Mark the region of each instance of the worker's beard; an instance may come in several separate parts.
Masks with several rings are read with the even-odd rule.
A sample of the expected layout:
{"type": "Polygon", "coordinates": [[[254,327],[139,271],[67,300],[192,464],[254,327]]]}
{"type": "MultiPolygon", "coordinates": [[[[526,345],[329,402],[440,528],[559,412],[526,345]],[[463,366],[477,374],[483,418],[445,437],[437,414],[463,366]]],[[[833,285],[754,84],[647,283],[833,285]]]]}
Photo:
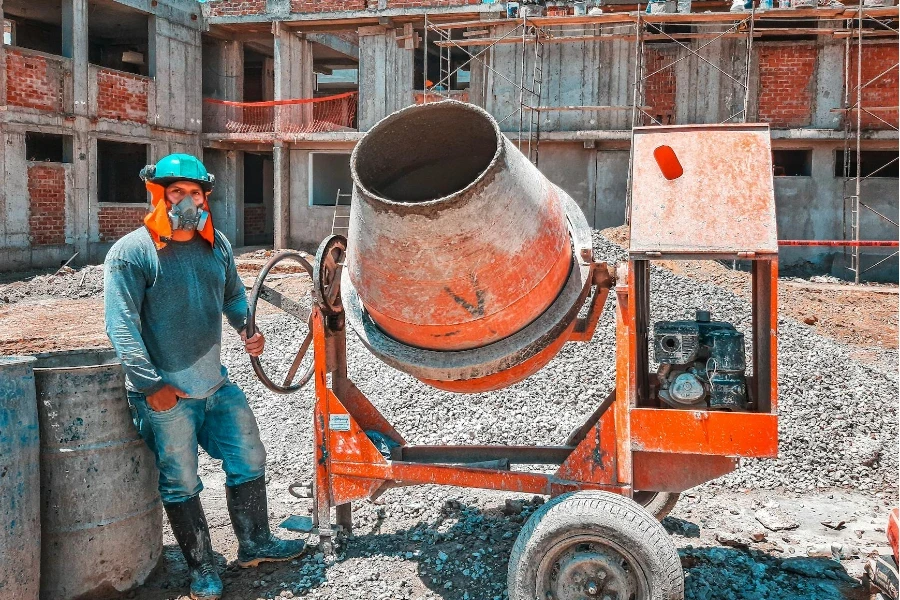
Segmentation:
{"type": "Polygon", "coordinates": [[[202,230],[206,223],[209,213],[201,208],[196,207],[193,200],[190,196],[185,196],[179,203],[171,205],[171,209],[168,213],[173,231],[179,229],[189,231],[193,231],[198,229],[202,230]]]}

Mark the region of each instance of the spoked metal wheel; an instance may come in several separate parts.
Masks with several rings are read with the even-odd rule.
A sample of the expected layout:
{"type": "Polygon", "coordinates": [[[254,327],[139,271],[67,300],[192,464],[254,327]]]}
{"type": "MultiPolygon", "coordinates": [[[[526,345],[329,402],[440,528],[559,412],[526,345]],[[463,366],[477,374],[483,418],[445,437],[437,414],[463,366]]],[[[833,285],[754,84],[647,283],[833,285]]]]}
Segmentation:
{"type": "Polygon", "coordinates": [[[277,393],[286,394],[297,391],[309,381],[313,372],[313,362],[309,361],[299,380],[295,380],[312,341],[312,330],[310,322],[313,268],[302,254],[295,252],[282,252],[272,257],[263,267],[259,274],[250,294],[247,330],[248,336],[252,336],[257,330],[258,301],[262,299],[281,310],[295,319],[301,331],[305,328],[306,332],[296,354],[281,383],[277,384],[267,374],[258,357],[250,357],[255,374],[267,388],[277,393]],[[294,271],[293,294],[282,288],[270,278],[270,273],[279,265],[287,266],[286,263],[293,263],[294,268],[286,270],[294,271]],[[297,264],[301,273],[306,273],[307,277],[296,277],[297,264]]]}
{"type": "Polygon", "coordinates": [[[261,298],[296,319],[306,333],[281,384],[276,384],[267,374],[258,358],[250,357],[254,371],[261,382],[274,392],[286,394],[299,390],[311,379],[314,369],[313,361],[308,359],[304,368],[304,358],[309,352],[312,342],[312,329],[310,321],[312,302],[330,319],[341,319],[343,314],[340,291],[340,281],[346,249],[346,238],[338,234],[327,237],[320,245],[312,266],[303,254],[295,252],[282,252],[273,257],[263,266],[252,289],[249,301],[248,335],[255,333],[258,302],[261,298]],[[298,287],[296,278],[292,289],[282,290],[269,277],[279,264],[287,262],[295,263],[311,280],[303,278],[298,287]],[[298,371],[303,373],[297,381],[298,371]]]}
{"type": "Polygon", "coordinates": [[[684,596],[683,572],[676,549],[660,523],[631,499],[605,492],[587,491],[562,495],[550,501],[532,515],[517,539],[510,558],[508,582],[510,600],[682,600],[684,596]]]}

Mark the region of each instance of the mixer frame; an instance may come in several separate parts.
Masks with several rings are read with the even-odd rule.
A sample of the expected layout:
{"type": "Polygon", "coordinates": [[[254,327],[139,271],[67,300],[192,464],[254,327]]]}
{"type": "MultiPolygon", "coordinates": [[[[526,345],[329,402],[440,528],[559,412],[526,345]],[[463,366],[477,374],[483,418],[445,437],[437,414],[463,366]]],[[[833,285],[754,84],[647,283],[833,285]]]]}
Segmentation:
{"type": "Polygon", "coordinates": [[[648,370],[648,345],[650,282],[648,260],[631,258],[612,276],[604,263],[592,262],[594,276],[587,286],[594,287],[586,317],[573,324],[567,341],[589,341],[593,336],[610,288],[616,293],[616,363],[615,388],[561,446],[449,445],[410,445],[348,376],[346,329],[339,294],[341,262],[346,240],[334,235],[322,242],[314,267],[297,254],[276,254],[262,270],[251,294],[249,330],[255,330],[256,303],[260,297],[273,301],[264,279],[274,265],[287,257],[301,263],[313,278],[313,303],[308,323],[310,328],[284,386],[272,385],[257,359],[253,359],[256,372],[268,387],[282,393],[294,391],[290,381],[309,346],[314,350],[311,374],[315,390],[313,417],[314,449],[313,512],[307,530],[318,534],[324,551],[332,551],[332,537],[352,530],[352,502],[376,498],[390,488],[424,484],[433,484],[555,496],[575,490],[602,490],[629,497],[636,491],[681,492],[735,470],[738,457],[775,458],[778,450],[776,403],[777,255],[760,255],[752,260],[752,353],[755,374],[748,376],[749,411],[739,412],[675,409],[661,406],[655,394],[655,376],[648,370]],[[558,464],[551,474],[510,470],[510,465],[558,464]],[[366,432],[376,432],[391,442],[390,459],[377,448],[366,432]],[[331,509],[336,508],[332,525],[331,509]]]}

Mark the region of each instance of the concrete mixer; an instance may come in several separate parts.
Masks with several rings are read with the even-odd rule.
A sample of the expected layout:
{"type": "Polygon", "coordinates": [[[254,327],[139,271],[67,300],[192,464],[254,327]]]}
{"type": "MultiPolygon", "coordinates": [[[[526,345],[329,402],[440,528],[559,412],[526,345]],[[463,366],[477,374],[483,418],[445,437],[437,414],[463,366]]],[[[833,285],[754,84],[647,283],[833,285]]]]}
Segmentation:
{"type": "Polygon", "coordinates": [[[776,406],[777,246],[769,132],[766,125],[714,125],[635,128],[629,257],[615,267],[594,260],[590,228],[575,201],[541,174],[502,134],[492,116],[474,105],[447,101],[406,108],[383,119],[364,136],[352,154],[353,199],[348,239],[334,235],[324,241],[312,263],[296,251],[276,254],[262,269],[251,294],[249,328],[255,329],[259,298],[291,314],[309,329],[281,384],[274,383],[258,359],[252,359],[257,376],[272,390],[289,394],[314,381],[314,480],[308,488],[293,485],[291,493],[313,498],[312,517],[291,517],[284,526],[317,534],[324,551],[331,551],[333,538],[352,531],[352,502],[377,497],[392,487],[432,484],[543,494],[553,498],[533,514],[516,541],[509,566],[509,597],[513,600],[592,598],[615,600],[683,598],[683,575],[676,550],[659,521],[681,492],[734,470],[739,457],[776,457],[778,446],[776,406]],[[591,340],[610,290],[616,292],[616,385],[581,426],[559,446],[410,445],[348,377],[345,331],[348,324],[372,355],[436,388],[464,393],[498,389],[520,382],[547,364],[565,343],[591,340]],[[747,261],[752,272],[752,316],[748,336],[699,308],[694,319],[661,321],[650,326],[650,261],[671,259],[747,261]],[[311,308],[270,286],[269,273],[284,261],[295,261],[312,279],[311,308]],[[553,473],[513,469],[512,465],[557,465],[553,473]]]}

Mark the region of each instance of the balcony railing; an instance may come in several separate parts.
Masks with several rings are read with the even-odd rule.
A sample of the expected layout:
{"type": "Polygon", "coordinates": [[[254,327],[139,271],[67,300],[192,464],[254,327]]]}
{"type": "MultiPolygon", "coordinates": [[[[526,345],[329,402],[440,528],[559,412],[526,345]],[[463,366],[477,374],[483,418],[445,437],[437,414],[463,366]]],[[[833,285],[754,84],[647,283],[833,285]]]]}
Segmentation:
{"type": "Polygon", "coordinates": [[[357,92],[349,92],[343,94],[319,98],[286,100],[262,102],[235,102],[208,98],[204,100],[203,115],[205,133],[236,134],[280,133],[285,134],[315,133],[345,131],[355,131],[357,106],[357,92]]]}

